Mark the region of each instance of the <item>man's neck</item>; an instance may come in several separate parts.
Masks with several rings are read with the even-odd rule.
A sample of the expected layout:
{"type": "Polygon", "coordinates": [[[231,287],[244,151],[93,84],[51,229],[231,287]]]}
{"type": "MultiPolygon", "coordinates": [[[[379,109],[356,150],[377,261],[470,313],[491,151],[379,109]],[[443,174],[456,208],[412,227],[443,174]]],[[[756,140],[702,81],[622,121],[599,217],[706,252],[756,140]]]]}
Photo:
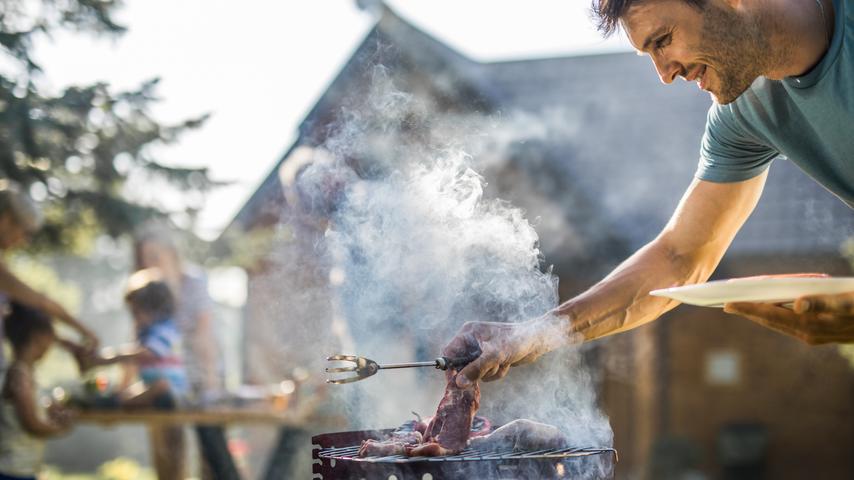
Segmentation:
{"type": "Polygon", "coordinates": [[[833,0],[768,0],[758,5],[762,11],[758,13],[766,19],[770,32],[770,43],[777,51],[771,57],[779,59],[765,75],[768,79],[779,80],[787,77],[800,76],[806,74],[819,63],[829,49],[830,40],[832,40],[835,15],[833,0]]]}

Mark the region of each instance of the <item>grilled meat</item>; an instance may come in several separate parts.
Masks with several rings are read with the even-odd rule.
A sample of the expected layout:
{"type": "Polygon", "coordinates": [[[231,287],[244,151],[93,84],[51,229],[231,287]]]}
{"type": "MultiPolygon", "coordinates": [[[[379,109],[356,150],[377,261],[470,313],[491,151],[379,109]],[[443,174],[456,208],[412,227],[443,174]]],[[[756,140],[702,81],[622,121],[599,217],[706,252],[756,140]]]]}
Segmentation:
{"type": "Polygon", "coordinates": [[[508,423],[487,435],[471,438],[468,443],[470,447],[479,449],[496,451],[501,450],[516,450],[527,451],[545,449],[554,449],[566,446],[567,440],[563,434],[554,426],[525,419],[520,419],[508,423]]]}

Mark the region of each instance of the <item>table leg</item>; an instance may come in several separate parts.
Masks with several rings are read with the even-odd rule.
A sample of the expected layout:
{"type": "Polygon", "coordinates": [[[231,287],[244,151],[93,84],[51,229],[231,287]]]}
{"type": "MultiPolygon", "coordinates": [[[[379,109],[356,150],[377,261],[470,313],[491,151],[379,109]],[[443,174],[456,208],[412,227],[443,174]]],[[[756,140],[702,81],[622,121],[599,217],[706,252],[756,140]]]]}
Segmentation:
{"type": "Polygon", "coordinates": [[[213,480],[240,480],[240,476],[235,465],[227,444],[224,428],[220,426],[198,425],[195,427],[202,458],[208,468],[213,480]]]}
{"type": "Polygon", "coordinates": [[[266,480],[278,480],[283,478],[287,478],[292,468],[295,456],[299,451],[309,440],[306,430],[288,426],[280,428],[278,440],[275,447],[271,453],[265,473],[262,478],[266,480]]]}

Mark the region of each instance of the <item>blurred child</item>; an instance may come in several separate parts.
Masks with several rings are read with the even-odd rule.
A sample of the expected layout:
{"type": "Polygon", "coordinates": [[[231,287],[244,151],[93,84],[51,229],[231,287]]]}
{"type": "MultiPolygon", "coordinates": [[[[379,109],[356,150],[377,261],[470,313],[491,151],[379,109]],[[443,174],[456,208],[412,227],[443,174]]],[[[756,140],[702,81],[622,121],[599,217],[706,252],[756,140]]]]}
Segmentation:
{"type": "Polygon", "coordinates": [[[13,350],[13,360],[6,374],[0,395],[0,480],[35,479],[42,464],[44,453],[44,439],[64,432],[69,428],[71,417],[68,411],[54,404],[46,410],[39,405],[36,385],[33,372],[35,363],[44,356],[56,339],[50,318],[40,311],[12,302],[10,310],[4,321],[4,330],[13,350]]]}
{"type": "MultiPolygon", "coordinates": [[[[149,407],[165,409],[173,409],[182,403],[189,391],[189,385],[181,354],[181,336],[174,322],[175,301],[170,289],[156,269],[145,269],[135,273],[129,278],[125,299],[134,321],[137,341],[118,354],[106,356],[93,356],[83,362],[86,367],[119,363],[128,364],[137,368],[144,387],[140,390],[129,388],[119,396],[119,404],[124,407],[149,407]]],[[[181,427],[151,427],[150,434],[158,478],[183,478],[183,458],[184,448],[183,431],[181,427]]]]}
{"type": "Polygon", "coordinates": [[[140,391],[125,392],[120,399],[120,404],[125,407],[153,407],[169,409],[174,408],[187,396],[189,385],[181,354],[182,339],[173,319],[175,303],[169,287],[160,278],[158,271],[153,268],[135,272],[129,279],[125,299],[134,321],[137,342],[121,349],[122,353],[112,355],[91,357],[88,366],[95,366],[119,363],[129,364],[137,368],[145,389],[140,391]]]}

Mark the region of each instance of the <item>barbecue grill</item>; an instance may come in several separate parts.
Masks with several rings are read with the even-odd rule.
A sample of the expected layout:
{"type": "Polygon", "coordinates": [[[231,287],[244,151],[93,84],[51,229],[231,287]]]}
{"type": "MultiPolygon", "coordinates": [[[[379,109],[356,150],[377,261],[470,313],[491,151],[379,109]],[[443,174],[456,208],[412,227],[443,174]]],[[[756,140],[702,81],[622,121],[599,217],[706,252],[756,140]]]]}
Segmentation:
{"type": "Polygon", "coordinates": [[[478,478],[504,480],[525,478],[548,479],[613,479],[613,467],[617,460],[617,452],[611,448],[569,448],[527,451],[487,451],[467,449],[456,455],[439,457],[406,457],[401,455],[361,458],[356,455],[363,440],[386,438],[394,429],[387,429],[320,434],[313,437],[313,464],[314,479],[419,480],[460,479],[478,478]]]}

